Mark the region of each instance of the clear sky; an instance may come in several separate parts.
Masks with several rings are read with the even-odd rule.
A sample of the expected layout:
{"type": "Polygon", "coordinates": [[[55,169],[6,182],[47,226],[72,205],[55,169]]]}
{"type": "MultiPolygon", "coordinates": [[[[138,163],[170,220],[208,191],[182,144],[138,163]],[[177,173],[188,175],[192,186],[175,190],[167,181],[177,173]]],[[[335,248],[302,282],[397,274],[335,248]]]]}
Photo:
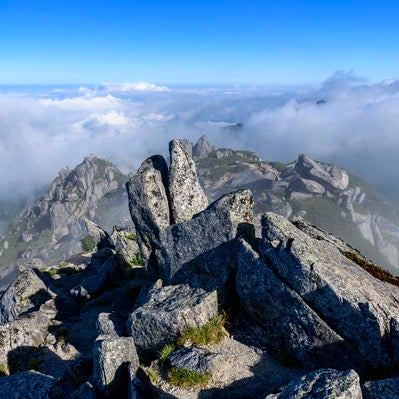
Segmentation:
{"type": "Polygon", "coordinates": [[[266,83],[288,84],[320,82],[337,70],[350,70],[374,80],[397,77],[399,61],[399,1],[335,0],[271,0],[195,0],[142,1],[130,0],[78,0],[0,0],[0,84],[45,84],[90,83],[132,81],[147,81],[157,83],[266,83]]]}

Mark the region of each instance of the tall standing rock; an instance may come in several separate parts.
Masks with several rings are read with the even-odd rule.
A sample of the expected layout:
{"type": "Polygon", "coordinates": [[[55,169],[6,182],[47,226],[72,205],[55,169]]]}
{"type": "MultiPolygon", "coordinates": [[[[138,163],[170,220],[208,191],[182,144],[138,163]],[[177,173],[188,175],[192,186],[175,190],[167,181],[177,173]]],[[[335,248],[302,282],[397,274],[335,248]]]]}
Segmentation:
{"type": "Polygon", "coordinates": [[[170,215],[168,197],[166,189],[168,177],[168,169],[165,161],[163,157],[159,155],[155,155],[144,161],[135,175],[129,181],[126,185],[129,199],[129,208],[132,218],[137,230],[137,239],[139,244],[143,259],[148,268],[155,267],[152,258],[153,249],[159,247],[159,233],[160,229],[170,226],[170,215]]]}
{"type": "Polygon", "coordinates": [[[208,200],[201,187],[197,176],[195,164],[187,152],[183,143],[179,140],[175,139],[170,142],[169,147],[171,161],[169,175],[169,188],[172,219],[174,223],[180,223],[191,219],[193,215],[198,213],[205,209],[208,205],[208,200]]]}

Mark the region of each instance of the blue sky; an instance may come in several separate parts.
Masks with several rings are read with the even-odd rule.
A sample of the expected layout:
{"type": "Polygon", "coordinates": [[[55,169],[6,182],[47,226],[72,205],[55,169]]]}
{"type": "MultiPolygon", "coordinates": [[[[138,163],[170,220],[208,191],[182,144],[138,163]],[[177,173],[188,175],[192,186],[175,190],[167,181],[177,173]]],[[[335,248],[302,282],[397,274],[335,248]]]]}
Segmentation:
{"type": "Polygon", "coordinates": [[[171,0],[167,1],[94,1],[0,0],[0,84],[41,84],[94,83],[116,81],[146,81],[158,83],[193,83],[206,84],[225,83],[288,84],[321,82],[336,70],[352,70],[373,80],[398,77],[399,53],[397,46],[399,35],[399,1],[314,1],[220,0],[182,1],[171,0]]]}

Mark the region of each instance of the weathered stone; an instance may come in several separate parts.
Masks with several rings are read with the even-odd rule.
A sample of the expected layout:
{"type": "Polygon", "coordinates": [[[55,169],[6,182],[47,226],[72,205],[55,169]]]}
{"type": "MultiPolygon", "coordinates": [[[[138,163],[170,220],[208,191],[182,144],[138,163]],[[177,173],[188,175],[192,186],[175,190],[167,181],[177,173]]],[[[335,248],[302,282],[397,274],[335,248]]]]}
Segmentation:
{"type": "Polygon", "coordinates": [[[0,326],[0,364],[7,365],[8,363],[8,355],[10,351],[22,346],[28,346],[37,347],[42,345],[48,333],[48,328],[50,324],[50,319],[44,314],[38,311],[30,313],[8,323],[0,326]]]}
{"type": "Polygon", "coordinates": [[[319,399],[326,399],[330,398],[339,399],[362,399],[362,393],[359,381],[359,377],[354,370],[340,371],[328,369],[317,370],[298,379],[293,380],[287,385],[279,390],[279,392],[267,395],[265,399],[306,399],[310,398],[319,399]]]}
{"type": "Polygon", "coordinates": [[[171,160],[169,174],[169,186],[170,204],[173,223],[180,223],[191,219],[193,215],[198,213],[205,209],[208,205],[208,200],[199,183],[194,162],[186,151],[180,140],[172,140],[169,145],[170,157],[171,160]]]}
{"type": "Polygon", "coordinates": [[[1,296],[0,299],[0,323],[6,323],[16,318],[19,314],[37,309],[45,301],[50,298],[48,291],[46,286],[36,273],[30,266],[30,264],[20,265],[19,264],[18,273],[15,279],[1,296]]]}
{"type": "Polygon", "coordinates": [[[86,218],[84,220],[85,226],[89,236],[92,238],[95,243],[97,247],[97,249],[108,248],[113,248],[113,245],[109,235],[105,230],[95,223],[90,220],[86,218]]]}
{"type": "MultiPolygon", "coordinates": [[[[116,253],[126,262],[130,262],[135,259],[137,255],[140,251],[137,241],[132,239],[127,239],[128,233],[119,229],[114,227],[111,237],[116,253]]],[[[129,233],[132,234],[134,233],[129,233]]]]}
{"type": "Polygon", "coordinates": [[[111,337],[117,337],[118,335],[115,329],[115,327],[114,323],[111,318],[111,314],[109,313],[101,313],[98,315],[98,319],[96,325],[97,331],[99,336],[103,335],[107,335],[111,337]]]}
{"type": "Polygon", "coordinates": [[[94,345],[93,358],[93,380],[95,385],[100,392],[107,397],[112,398],[120,398],[127,397],[127,393],[129,388],[129,381],[134,378],[134,375],[129,377],[127,373],[135,373],[139,366],[139,361],[134,342],[133,337],[121,337],[99,336],[94,345]]]}
{"type": "Polygon", "coordinates": [[[3,399],[50,399],[50,391],[56,381],[53,377],[34,371],[26,371],[20,373],[0,378],[0,397],[3,399]]]}
{"type": "Polygon", "coordinates": [[[316,181],[325,186],[331,191],[342,190],[346,189],[349,183],[349,177],[346,171],[333,165],[324,164],[314,160],[304,154],[300,154],[295,166],[295,170],[298,174],[307,179],[316,181]]]}
{"type": "Polygon", "coordinates": [[[229,271],[233,269],[235,265],[233,258],[235,254],[231,252],[232,240],[241,235],[245,236],[249,239],[254,237],[253,218],[253,199],[250,190],[242,190],[224,196],[210,205],[207,209],[188,221],[174,225],[160,231],[160,249],[155,252],[158,263],[159,276],[167,283],[193,282],[193,278],[199,278],[200,282],[195,286],[201,286],[209,290],[221,287],[226,281],[229,271]]]}
{"type": "Polygon", "coordinates": [[[287,356],[298,361],[301,365],[309,368],[326,367],[337,367],[344,368],[354,364],[361,368],[363,360],[344,339],[331,329],[303,300],[299,295],[286,284],[271,270],[269,265],[245,241],[240,240],[241,247],[236,252],[238,267],[236,278],[237,289],[241,305],[264,329],[264,336],[263,341],[276,356],[287,356]]]}
{"type": "Polygon", "coordinates": [[[168,169],[165,161],[162,156],[157,155],[151,157],[144,161],[137,172],[129,181],[126,185],[129,199],[129,207],[132,219],[136,228],[138,243],[145,263],[149,268],[154,267],[152,257],[154,249],[160,247],[159,240],[159,230],[168,227],[171,219],[170,215],[168,198],[166,188],[168,185],[168,169]]]}
{"type": "Polygon", "coordinates": [[[383,380],[369,381],[363,384],[362,387],[363,399],[390,399],[399,398],[399,377],[394,378],[386,379],[383,380]]]}
{"type": "Polygon", "coordinates": [[[365,358],[365,366],[385,367],[399,359],[399,348],[397,344],[398,328],[399,312],[399,288],[377,280],[359,266],[345,257],[331,242],[313,238],[301,231],[285,218],[275,214],[268,213],[262,219],[264,240],[261,252],[267,263],[276,275],[281,280],[301,297],[305,303],[315,311],[329,326],[333,330],[343,338],[365,358]]]}
{"type": "Polygon", "coordinates": [[[207,374],[211,373],[214,368],[213,360],[219,355],[217,353],[213,353],[206,349],[193,347],[194,348],[181,348],[174,352],[168,357],[168,361],[172,367],[191,370],[203,374],[207,374]]]}
{"type": "Polygon", "coordinates": [[[141,297],[138,301],[140,302],[140,306],[133,311],[129,316],[127,323],[128,334],[134,338],[134,341],[139,352],[147,351],[156,352],[161,349],[164,345],[175,341],[183,331],[190,327],[200,327],[212,319],[218,313],[218,303],[216,291],[211,292],[207,292],[199,288],[191,288],[188,284],[183,284],[150,289],[146,296],[141,297]]]}
{"type": "Polygon", "coordinates": [[[214,149],[214,147],[210,144],[206,135],[204,135],[200,137],[200,138],[197,142],[193,147],[192,151],[193,157],[194,160],[206,158],[214,149]]]}
{"type": "Polygon", "coordinates": [[[294,191],[298,191],[302,193],[308,193],[321,195],[325,193],[326,191],[323,185],[313,180],[305,179],[306,178],[297,177],[290,183],[289,188],[290,190],[294,191]]]}

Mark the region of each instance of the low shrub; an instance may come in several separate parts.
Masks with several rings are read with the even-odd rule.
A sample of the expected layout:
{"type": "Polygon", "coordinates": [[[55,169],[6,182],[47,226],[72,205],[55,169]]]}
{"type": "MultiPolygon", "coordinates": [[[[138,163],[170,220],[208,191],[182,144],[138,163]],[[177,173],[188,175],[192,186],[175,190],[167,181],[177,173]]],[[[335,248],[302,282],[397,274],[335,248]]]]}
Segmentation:
{"type": "Polygon", "coordinates": [[[171,384],[182,387],[189,387],[199,385],[205,385],[209,382],[210,378],[210,374],[202,374],[192,370],[177,368],[171,368],[168,372],[168,380],[171,384]]]}
{"type": "Polygon", "coordinates": [[[225,332],[224,326],[226,322],[226,313],[220,313],[214,317],[211,321],[201,327],[191,327],[186,330],[181,336],[178,340],[178,345],[184,345],[185,342],[190,342],[194,345],[201,345],[216,344],[221,342],[226,335],[226,330],[225,332]]]}

